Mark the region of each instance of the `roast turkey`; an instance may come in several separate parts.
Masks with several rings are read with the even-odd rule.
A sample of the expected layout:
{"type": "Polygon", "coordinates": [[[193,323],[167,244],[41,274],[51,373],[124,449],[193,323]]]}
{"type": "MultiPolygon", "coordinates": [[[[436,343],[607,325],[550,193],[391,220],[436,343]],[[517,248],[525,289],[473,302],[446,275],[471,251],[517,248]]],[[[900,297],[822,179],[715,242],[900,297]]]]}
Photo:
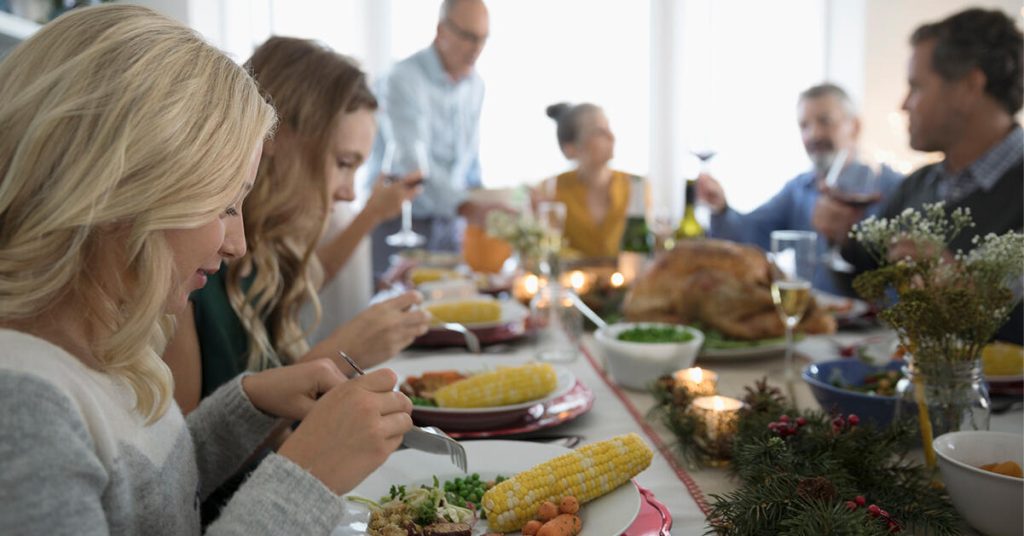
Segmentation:
{"type": "MultiPolygon", "coordinates": [[[[660,255],[637,281],[624,301],[623,312],[629,321],[653,321],[688,324],[698,323],[733,339],[752,340],[784,336],[785,329],[772,301],[770,287],[774,267],[759,248],[718,240],[679,241],[674,249],[660,255]]],[[[834,318],[818,307],[813,299],[797,331],[810,334],[833,333],[836,326],[834,318]]]]}

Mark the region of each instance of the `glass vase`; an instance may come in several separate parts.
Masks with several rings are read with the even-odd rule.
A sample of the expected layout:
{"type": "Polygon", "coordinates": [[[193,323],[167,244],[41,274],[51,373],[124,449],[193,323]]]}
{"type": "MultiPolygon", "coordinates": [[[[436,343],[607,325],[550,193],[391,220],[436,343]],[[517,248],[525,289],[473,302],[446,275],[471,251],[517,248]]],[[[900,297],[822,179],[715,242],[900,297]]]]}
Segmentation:
{"type": "Polygon", "coordinates": [[[895,421],[912,420],[921,428],[923,444],[930,446],[931,440],[945,433],[963,430],[988,430],[991,416],[991,400],[982,376],[980,359],[951,363],[934,360],[916,361],[909,355],[903,368],[904,378],[899,381],[896,388],[897,402],[895,412],[895,421]],[[927,426],[921,426],[924,414],[928,419],[927,426]]]}

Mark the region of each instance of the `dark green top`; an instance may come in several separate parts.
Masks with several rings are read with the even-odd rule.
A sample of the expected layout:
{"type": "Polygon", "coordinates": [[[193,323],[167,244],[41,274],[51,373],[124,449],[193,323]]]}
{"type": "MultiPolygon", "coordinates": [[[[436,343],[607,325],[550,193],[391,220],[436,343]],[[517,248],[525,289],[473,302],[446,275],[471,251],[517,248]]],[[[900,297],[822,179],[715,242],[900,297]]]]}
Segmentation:
{"type": "MultiPolygon", "coordinates": [[[[222,265],[221,270],[209,276],[205,287],[191,294],[190,299],[194,306],[194,320],[200,348],[202,373],[201,397],[205,398],[223,384],[247,370],[248,339],[245,328],[229,302],[226,286],[226,266],[222,265]]],[[[247,289],[251,281],[251,277],[242,281],[243,289],[247,289]]]]}

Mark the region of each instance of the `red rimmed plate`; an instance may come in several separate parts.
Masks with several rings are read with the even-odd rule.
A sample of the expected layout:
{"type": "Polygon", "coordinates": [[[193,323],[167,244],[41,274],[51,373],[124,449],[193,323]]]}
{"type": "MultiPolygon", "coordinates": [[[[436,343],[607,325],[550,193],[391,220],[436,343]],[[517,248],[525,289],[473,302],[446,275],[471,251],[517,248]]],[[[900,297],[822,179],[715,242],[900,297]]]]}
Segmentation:
{"type": "Polygon", "coordinates": [[[559,397],[533,407],[516,421],[503,426],[491,429],[477,430],[451,431],[445,430],[451,437],[458,439],[480,439],[512,436],[530,433],[540,430],[557,426],[571,421],[588,412],[593,406],[595,399],[595,394],[578,380],[570,391],[559,397]]]}
{"type": "Polygon", "coordinates": [[[634,479],[634,482],[643,499],[640,510],[632,525],[624,532],[622,536],[671,536],[672,517],[667,507],[655,498],[653,492],[641,486],[634,479]]]}
{"type": "MultiPolygon", "coordinates": [[[[412,416],[417,425],[436,426],[455,436],[457,432],[480,432],[484,434],[475,437],[495,437],[522,433],[556,425],[576,417],[589,409],[593,402],[593,394],[579,383],[571,371],[564,367],[553,365],[557,375],[557,387],[550,394],[534,401],[492,408],[442,408],[414,406],[412,416]]],[[[398,374],[400,384],[406,376],[420,375],[424,373],[454,370],[465,373],[472,373],[525,364],[528,360],[504,356],[489,356],[456,354],[431,356],[390,363],[386,365],[398,374]]]]}
{"type": "MultiPolygon", "coordinates": [[[[501,317],[498,321],[485,323],[471,324],[465,326],[476,335],[482,345],[486,345],[513,341],[526,335],[528,331],[529,310],[525,306],[514,300],[501,300],[501,317]]],[[[430,328],[428,332],[414,340],[413,346],[426,347],[465,346],[465,338],[461,333],[440,328],[430,328]]]]}

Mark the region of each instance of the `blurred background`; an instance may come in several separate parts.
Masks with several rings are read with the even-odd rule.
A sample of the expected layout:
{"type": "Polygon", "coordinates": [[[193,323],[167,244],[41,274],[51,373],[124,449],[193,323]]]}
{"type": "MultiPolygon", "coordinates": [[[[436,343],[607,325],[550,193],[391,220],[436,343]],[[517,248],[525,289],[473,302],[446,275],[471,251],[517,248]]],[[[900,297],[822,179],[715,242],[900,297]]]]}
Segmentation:
{"type": "MultiPolygon", "coordinates": [[[[651,177],[658,206],[677,215],[682,211],[682,180],[696,175],[699,163],[692,150],[715,150],[710,169],[726,189],[731,205],[742,211],[752,209],[776,192],[784,182],[810,167],[796,127],[795,108],[798,92],[827,79],[846,88],[862,112],[861,147],[866,156],[905,173],[938,157],[909,150],[901,103],[905,94],[910,32],[917,26],[973,5],[999,8],[1018,18],[1024,16],[1024,7],[1019,0],[968,2],[960,0],[789,0],[783,3],[754,0],[491,0],[491,37],[477,66],[487,86],[481,126],[481,155],[485,186],[496,187],[533,183],[569,168],[555,141],[554,123],[543,114],[550,103],[590,101],[605,108],[617,138],[615,168],[651,177]]],[[[256,46],[272,34],[315,38],[360,61],[373,76],[428,44],[434,36],[440,0],[145,0],[140,2],[187,23],[242,63],[256,46]]],[[[74,0],[0,0],[0,24],[0,55],[74,0]]]]}

